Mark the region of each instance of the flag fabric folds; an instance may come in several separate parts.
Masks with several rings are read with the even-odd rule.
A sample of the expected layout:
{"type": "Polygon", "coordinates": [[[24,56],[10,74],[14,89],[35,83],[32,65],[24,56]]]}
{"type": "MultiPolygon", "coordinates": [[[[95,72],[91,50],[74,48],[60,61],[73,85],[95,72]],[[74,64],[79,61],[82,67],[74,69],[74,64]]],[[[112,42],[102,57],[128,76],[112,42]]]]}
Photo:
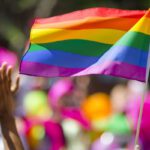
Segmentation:
{"type": "Polygon", "coordinates": [[[20,73],[29,75],[38,76],[50,77],[63,76],[78,76],[92,74],[102,74],[120,77],[142,81],[146,81],[147,76],[148,72],[148,60],[150,40],[150,10],[146,11],[128,10],[124,10],[109,8],[92,8],[90,9],[82,10],[67,14],[59,16],[49,18],[41,19],[36,19],[31,30],[30,39],[30,45],[29,49],[25,54],[22,59],[20,67],[20,73]]]}

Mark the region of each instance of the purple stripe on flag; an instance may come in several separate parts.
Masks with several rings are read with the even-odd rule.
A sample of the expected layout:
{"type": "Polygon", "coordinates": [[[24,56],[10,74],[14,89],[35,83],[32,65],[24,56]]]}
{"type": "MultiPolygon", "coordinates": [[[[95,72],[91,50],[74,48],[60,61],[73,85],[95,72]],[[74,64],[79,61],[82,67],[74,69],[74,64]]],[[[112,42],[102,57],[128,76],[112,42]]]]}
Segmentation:
{"type": "Polygon", "coordinates": [[[144,82],[146,79],[146,68],[137,66],[135,65],[133,65],[126,63],[115,61],[113,61],[102,63],[98,65],[94,65],[87,68],[80,72],[73,75],[74,76],[79,76],[87,74],[87,75],[90,74],[99,74],[110,75],[119,77],[123,77],[124,78],[136,80],[144,82]]]}
{"type": "Polygon", "coordinates": [[[47,65],[39,63],[24,61],[21,64],[20,72],[23,74],[27,74],[30,75],[47,77],[70,76],[77,76],[93,74],[100,74],[116,76],[130,79],[137,80],[144,82],[145,81],[146,73],[146,68],[141,67],[125,63],[114,61],[116,62],[112,62],[102,63],[98,65],[93,65],[87,68],[67,68],[56,66],[47,65]]]}
{"type": "Polygon", "coordinates": [[[62,76],[60,77],[70,76],[83,70],[84,69],[86,68],[81,69],[83,68],[67,68],[55,66],[44,64],[32,62],[27,61],[23,61],[20,66],[21,66],[20,69],[20,73],[28,75],[38,76],[49,77],[57,77],[62,76]]]}

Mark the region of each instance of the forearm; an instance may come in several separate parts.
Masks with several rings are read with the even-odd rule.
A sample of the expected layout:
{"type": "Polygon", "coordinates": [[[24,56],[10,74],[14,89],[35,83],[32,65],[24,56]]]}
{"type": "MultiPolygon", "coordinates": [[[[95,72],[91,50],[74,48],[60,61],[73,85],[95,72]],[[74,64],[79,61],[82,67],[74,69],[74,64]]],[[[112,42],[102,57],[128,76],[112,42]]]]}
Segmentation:
{"type": "Polygon", "coordinates": [[[4,116],[6,117],[1,117],[0,121],[1,125],[1,128],[3,140],[4,144],[5,150],[22,150],[24,149],[20,138],[17,131],[15,120],[13,116],[4,116]]]}

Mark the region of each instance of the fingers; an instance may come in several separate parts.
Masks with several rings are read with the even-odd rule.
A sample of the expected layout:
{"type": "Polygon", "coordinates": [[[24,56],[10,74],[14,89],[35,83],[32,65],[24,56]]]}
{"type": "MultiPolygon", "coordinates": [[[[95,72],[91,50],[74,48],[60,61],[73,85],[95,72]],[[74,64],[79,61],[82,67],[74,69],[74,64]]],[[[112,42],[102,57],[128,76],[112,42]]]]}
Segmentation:
{"type": "Polygon", "coordinates": [[[2,87],[2,78],[1,74],[2,72],[2,68],[0,68],[0,95],[1,97],[2,87]]]}
{"type": "Polygon", "coordinates": [[[11,91],[15,94],[19,88],[20,79],[19,75],[16,79],[16,83],[15,84],[11,89],[11,91]]]}
{"type": "Polygon", "coordinates": [[[7,75],[6,72],[7,68],[7,64],[8,63],[4,62],[1,67],[1,78],[2,80],[6,80],[7,75]]]}
{"type": "Polygon", "coordinates": [[[2,83],[4,87],[10,90],[11,83],[11,79],[12,67],[11,66],[7,66],[7,62],[4,62],[0,68],[0,77],[1,85],[2,83]]]}
{"type": "Polygon", "coordinates": [[[13,67],[9,66],[7,72],[7,76],[8,86],[11,87],[11,82],[12,82],[11,78],[12,72],[12,68],[13,67]]]}
{"type": "Polygon", "coordinates": [[[2,78],[1,74],[2,72],[2,68],[0,66],[0,84],[1,86],[2,78]]]}
{"type": "Polygon", "coordinates": [[[5,98],[4,97],[4,92],[8,91],[7,85],[6,82],[7,74],[6,76],[7,64],[5,61],[0,68],[0,93],[1,97],[5,98]]]}
{"type": "Polygon", "coordinates": [[[19,87],[19,82],[20,80],[19,75],[16,79],[16,81],[13,87],[11,87],[12,82],[11,78],[12,72],[12,67],[10,66],[8,67],[6,62],[4,62],[0,68],[0,89],[2,86],[6,89],[5,90],[9,91],[8,90],[12,92],[12,93],[16,93],[16,91],[17,91],[19,87]]]}

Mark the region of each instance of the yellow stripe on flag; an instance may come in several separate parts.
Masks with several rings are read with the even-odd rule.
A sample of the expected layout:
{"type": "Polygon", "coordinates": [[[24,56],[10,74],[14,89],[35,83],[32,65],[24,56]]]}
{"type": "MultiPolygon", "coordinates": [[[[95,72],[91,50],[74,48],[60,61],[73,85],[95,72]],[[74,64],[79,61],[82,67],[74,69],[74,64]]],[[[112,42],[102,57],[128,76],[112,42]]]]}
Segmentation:
{"type": "Polygon", "coordinates": [[[123,36],[126,32],[124,31],[112,29],[95,29],[77,30],[70,30],[60,29],[56,29],[52,28],[54,29],[33,29],[31,30],[31,34],[30,39],[31,43],[45,43],[58,41],[72,39],[80,39],[94,41],[109,44],[113,44],[123,36]]]}

